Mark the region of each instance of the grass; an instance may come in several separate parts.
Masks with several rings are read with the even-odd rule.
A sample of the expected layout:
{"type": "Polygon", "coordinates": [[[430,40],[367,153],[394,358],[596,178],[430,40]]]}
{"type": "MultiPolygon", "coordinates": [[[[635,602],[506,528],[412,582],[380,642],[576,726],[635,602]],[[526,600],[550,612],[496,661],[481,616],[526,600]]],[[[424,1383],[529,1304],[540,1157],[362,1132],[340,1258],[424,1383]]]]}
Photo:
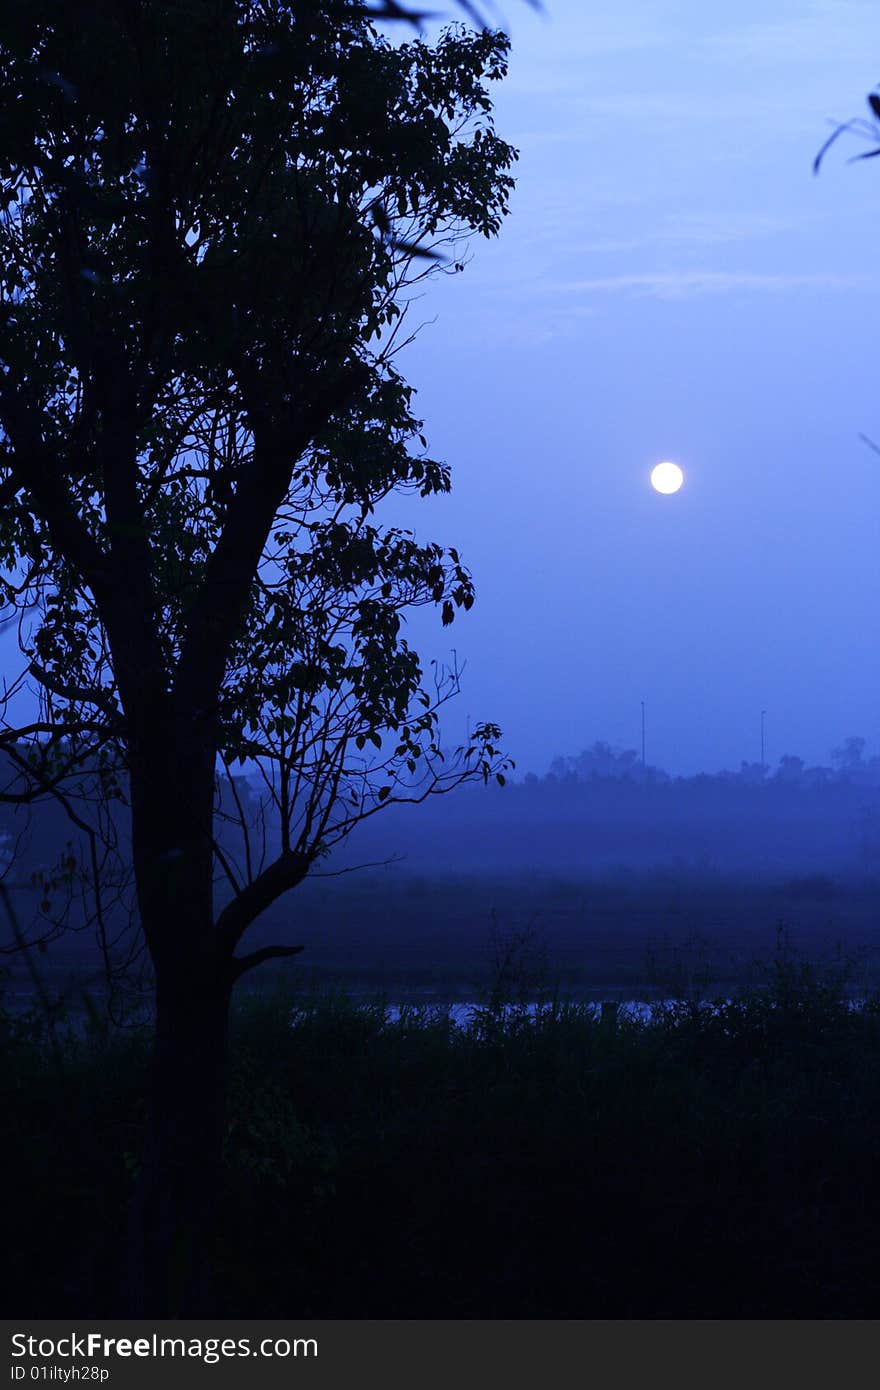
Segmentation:
{"type": "MultiPolygon", "coordinates": [[[[222,1230],[217,1255],[219,1314],[231,1317],[491,1318],[874,1317],[878,1308],[873,1286],[880,1250],[880,1005],[875,997],[852,1007],[846,974],[795,958],[783,941],[775,958],[742,990],[713,1004],[694,998],[660,1008],[650,1022],[550,997],[532,1016],[517,1005],[515,989],[497,990],[461,1029],[442,1011],[409,1007],[392,1020],[382,999],[357,1007],[345,994],[294,995],[285,990],[243,999],[235,1012],[222,1230]]],[[[114,1289],[124,1213],[145,1115],[146,1039],[98,1027],[61,1032],[55,1056],[38,1016],[6,1014],[0,1029],[8,1202],[4,1238],[10,1316],[105,1316],[114,1289]]]]}

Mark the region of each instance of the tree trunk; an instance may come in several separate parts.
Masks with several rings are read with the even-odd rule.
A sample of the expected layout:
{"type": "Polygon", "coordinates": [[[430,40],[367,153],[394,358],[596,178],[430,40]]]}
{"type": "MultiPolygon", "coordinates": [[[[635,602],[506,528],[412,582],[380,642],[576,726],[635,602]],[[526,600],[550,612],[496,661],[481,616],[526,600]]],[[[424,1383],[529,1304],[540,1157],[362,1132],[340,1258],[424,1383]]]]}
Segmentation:
{"type": "Polygon", "coordinates": [[[131,1214],[125,1315],[160,1318],[209,1315],[214,1312],[212,1272],[225,1118],[229,985],[205,972],[190,985],[184,978],[158,979],[157,988],[156,1032],[149,1131],[131,1214]]]}
{"type": "Polygon", "coordinates": [[[132,760],[132,847],[142,927],[155,969],[156,989],[155,1038],[149,1130],[131,1214],[124,1315],[155,1317],[196,1316],[212,1312],[212,1268],[225,1116],[228,1017],[232,982],[229,957],[219,943],[214,921],[212,824],[214,756],[211,738],[198,738],[193,725],[157,719],[132,760]]]}

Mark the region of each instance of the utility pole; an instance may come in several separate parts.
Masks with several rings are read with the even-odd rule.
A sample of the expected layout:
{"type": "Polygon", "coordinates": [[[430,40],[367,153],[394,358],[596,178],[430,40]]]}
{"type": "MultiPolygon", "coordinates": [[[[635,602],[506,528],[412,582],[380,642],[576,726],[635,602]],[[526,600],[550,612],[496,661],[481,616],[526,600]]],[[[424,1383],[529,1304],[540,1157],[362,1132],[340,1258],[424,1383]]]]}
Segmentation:
{"type": "Polygon", "coordinates": [[[645,703],[643,699],[641,702],[641,756],[643,771],[646,765],[645,760],[645,703]]]}
{"type": "Polygon", "coordinates": [[[765,774],[765,720],[766,710],[762,709],[761,714],[761,772],[763,781],[765,774]]]}

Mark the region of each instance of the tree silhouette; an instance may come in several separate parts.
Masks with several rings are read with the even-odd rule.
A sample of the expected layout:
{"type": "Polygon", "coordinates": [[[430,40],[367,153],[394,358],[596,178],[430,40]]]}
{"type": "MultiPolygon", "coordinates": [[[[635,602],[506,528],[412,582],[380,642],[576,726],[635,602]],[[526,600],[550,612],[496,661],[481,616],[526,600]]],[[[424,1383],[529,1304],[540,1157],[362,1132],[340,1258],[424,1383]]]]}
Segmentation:
{"type": "Polygon", "coordinates": [[[473,601],[472,581],[457,552],[378,523],[376,506],[394,490],[428,496],[449,490],[448,468],[428,456],[410,390],[395,366],[411,291],[429,273],[457,268],[462,237],[496,234],[506,209],[514,151],[494,134],[487,83],[504,75],[508,45],[504,34],[452,26],[431,46],[417,37],[396,45],[379,36],[364,2],[331,0],[97,0],[68,8],[45,0],[12,1],[0,15],[0,483],[3,601],[21,614],[22,673],[5,687],[4,749],[16,767],[8,796],[61,795],[88,773],[98,804],[121,789],[129,804],[138,918],[154,969],[156,1034],[152,1120],[135,1203],[125,1311],[157,1316],[209,1308],[209,1239],[217,1203],[229,999],[236,979],[264,959],[296,952],[295,942],[243,951],[245,929],[357,823],[397,800],[415,800],[503,768],[494,725],[479,725],[453,764],[443,761],[437,734],[438,709],[458,686],[455,666],[427,680],[400,627],[405,609],[434,603],[446,624],[473,601]],[[269,856],[254,851],[242,803],[240,863],[221,851],[216,831],[219,772],[256,766],[279,813],[280,842],[269,856]],[[223,873],[233,895],[219,914],[214,908],[214,873],[223,873]],[[29,685],[40,712],[13,717],[29,685]]]}

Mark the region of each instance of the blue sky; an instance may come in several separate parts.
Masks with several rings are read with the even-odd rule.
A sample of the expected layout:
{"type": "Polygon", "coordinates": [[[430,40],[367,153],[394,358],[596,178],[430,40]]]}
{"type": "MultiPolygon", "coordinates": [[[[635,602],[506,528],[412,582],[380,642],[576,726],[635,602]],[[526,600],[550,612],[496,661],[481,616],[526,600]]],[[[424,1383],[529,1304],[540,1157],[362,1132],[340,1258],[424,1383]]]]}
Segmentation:
{"type": "Polygon", "coordinates": [[[708,6],[689,0],[619,0],[616,5],[550,0],[543,20],[517,0],[504,1],[514,43],[510,75],[495,91],[497,129],[521,151],[511,213],[496,243],[475,242],[465,275],[438,279],[417,306],[417,319],[432,320],[397,363],[418,391],[431,449],[453,466],[453,495],[403,511],[422,534],[459,545],[477,580],[478,605],[449,632],[420,614],[410,634],[423,656],[442,658],[452,641],[468,663],[458,710],[446,720],[453,741],[465,717],[497,719],[520,770],[544,771],[554,752],[575,752],[598,738],[637,747],[642,699],[647,703],[647,757],[675,772],[711,770],[760,757],[760,710],[766,709],[767,760],[792,751],[819,762],[850,733],[880,750],[880,458],[859,441],[859,431],[880,440],[874,325],[880,273],[874,242],[880,166],[845,162],[868,145],[842,140],[814,178],[811,163],[834,121],[868,112],[864,98],[880,77],[880,10],[860,0],[708,6]],[[686,487],[675,497],[657,497],[647,484],[650,467],[668,457],[685,468],[686,487]]]}

